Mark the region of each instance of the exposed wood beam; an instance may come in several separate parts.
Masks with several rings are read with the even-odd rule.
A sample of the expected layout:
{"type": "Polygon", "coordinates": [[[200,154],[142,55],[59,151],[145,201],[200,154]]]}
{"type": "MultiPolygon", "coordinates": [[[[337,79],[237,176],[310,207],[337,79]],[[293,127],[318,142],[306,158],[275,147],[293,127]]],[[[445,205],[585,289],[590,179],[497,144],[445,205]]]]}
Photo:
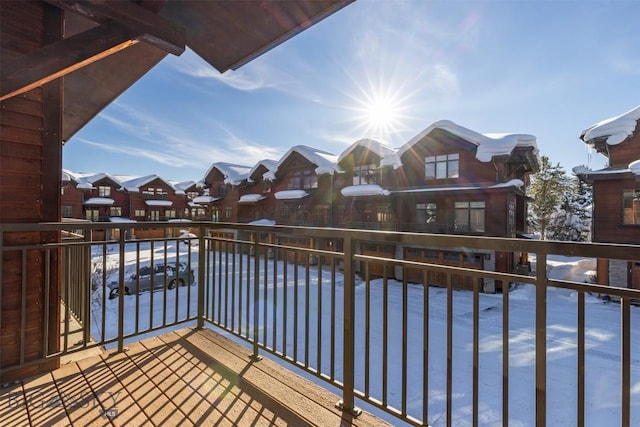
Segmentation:
{"type": "Polygon", "coordinates": [[[102,23],[110,20],[129,29],[133,32],[140,34],[138,39],[175,55],[180,55],[185,51],[186,41],[184,30],[169,20],[147,9],[129,1],[83,0],[47,0],[50,4],[79,14],[89,19],[102,23]]]}
{"type": "Polygon", "coordinates": [[[49,82],[137,43],[136,39],[129,30],[113,24],[104,24],[97,27],[48,45],[39,50],[25,55],[3,64],[0,73],[0,101],[25,92],[49,82]]]}

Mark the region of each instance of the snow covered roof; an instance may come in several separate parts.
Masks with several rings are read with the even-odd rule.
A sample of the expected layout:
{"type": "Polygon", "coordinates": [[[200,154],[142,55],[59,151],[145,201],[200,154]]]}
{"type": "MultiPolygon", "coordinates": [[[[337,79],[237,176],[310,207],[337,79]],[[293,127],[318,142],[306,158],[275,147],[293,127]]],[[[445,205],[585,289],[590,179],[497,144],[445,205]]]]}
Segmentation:
{"type": "Polygon", "coordinates": [[[224,177],[224,183],[234,185],[238,185],[244,180],[248,179],[249,174],[252,168],[248,166],[234,164],[222,162],[216,162],[218,163],[213,163],[204,175],[205,179],[213,170],[213,169],[217,169],[224,177]]]}
{"type": "Polygon", "coordinates": [[[390,191],[384,189],[378,185],[374,184],[368,184],[364,185],[355,185],[344,187],[341,191],[342,196],[375,196],[379,195],[386,196],[390,194],[390,191]]]}
{"type": "Polygon", "coordinates": [[[193,203],[211,203],[216,201],[220,199],[211,196],[205,195],[201,195],[203,196],[198,196],[193,199],[193,203]]]}
{"type": "Polygon", "coordinates": [[[132,192],[139,192],[139,188],[157,179],[164,183],[168,186],[173,189],[173,185],[159,176],[154,174],[150,175],[139,177],[129,179],[121,183],[122,187],[127,191],[132,192]]]}
{"type": "Polygon", "coordinates": [[[277,200],[293,200],[300,199],[308,195],[308,193],[303,190],[287,190],[283,191],[280,191],[275,193],[274,195],[277,200]]]}
{"type": "MultiPolygon", "coordinates": [[[[270,159],[264,159],[262,160],[261,160],[252,168],[248,174],[249,180],[249,181],[253,181],[252,180],[251,178],[261,165],[262,166],[267,170],[267,173],[274,171],[275,171],[276,167],[277,167],[278,161],[270,159]]],[[[264,175],[263,173],[263,179],[264,177],[265,173],[264,175]]]]}
{"type": "Polygon", "coordinates": [[[173,202],[168,200],[145,200],[145,204],[149,206],[172,206],[173,202]]]}
{"type": "Polygon", "coordinates": [[[109,221],[111,222],[118,223],[133,223],[138,221],[129,218],[123,217],[109,217],[109,221]]]}
{"type": "Polygon", "coordinates": [[[640,105],[621,115],[603,120],[583,130],[580,134],[580,138],[587,144],[593,144],[596,140],[604,138],[608,145],[617,145],[624,141],[633,134],[636,128],[638,120],[640,120],[640,105]]]}
{"type": "Polygon", "coordinates": [[[79,189],[84,189],[89,190],[93,189],[93,185],[92,184],[88,182],[83,182],[85,183],[80,183],[76,185],[76,188],[79,189]]]}
{"type": "Polygon", "coordinates": [[[434,130],[439,129],[444,130],[461,138],[477,146],[476,159],[483,162],[488,162],[497,156],[510,156],[516,147],[528,147],[533,148],[534,154],[538,154],[536,136],[525,134],[499,133],[493,133],[481,134],[469,129],[462,127],[451,121],[447,120],[442,120],[434,123],[421,132],[406,143],[397,151],[396,156],[390,156],[384,160],[382,164],[392,166],[398,169],[401,165],[400,160],[404,154],[434,130]]]}
{"type": "Polygon", "coordinates": [[[248,224],[253,225],[259,225],[272,226],[276,224],[276,221],[267,219],[260,219],[249,222],[248,224]]]}
{"type": "Polygon", "coordinates": [[[94,197],[88,199],[84,201],[84,205],[95,205],[110,206],[114,204],[114,200],[112,198],[98,197],[94,197]]]}
{"type": "Polygon", "coordinates": [[[596,176],[600,175],[602,176],[616,174],[621,174],[632,173],[636,175],[640,175],[640,159],[629,164],[628,168],[621,167],[617,168],[609,167],[603,169],[595,170],[590,169],[583,165],[574,167],[572,170],[573,173],[578,176],[596,176]]]}
{"type": "Polygon", "coordinates": [[[458,191],[481,190],[488,189],[511,188],[511,187],[520,188],[524,185],[523,181],[519,179],[513,179],[504,183],[500,183],[487,186],[460,186],[438,187],[415,188],[409,189],[391,191],[391,193],[417,193],[451,191],[458,191]]]}
{"type": "Polygon", "coordinates": [[[173,183],[172,181],[172,184],[176,194],[186,194],[187,189],[197,184],[196,183],[195,181],[182,181],[184,182],[173,183]]]}
{"type": "Polygon", "coordinates": [[[339,163],[357,148],[359,147],[363,147],[379,156],[380,158],[384,158],[395,153],[395,150],[377,141],[369,139],[360,139],[354,143],[341,153],[337,161],[339,163]]]}
{"type": "Polygon", "coordinates": [[[242,195],[238,201],[238,203],[255,203],[261,200],[265,199],[265,197],[260,194],[244,194],[246,195],[242,195]]]}
{"type": "Polygon", "coordinates": [[[340,171],[337,164],[338,160],[337,156],[328,152],[311,147],[302,145],[297,145],[288,150],[288,152],[281,158],[273,171],[269,172],[264,175],[264,179],[275,179],[275,176],[284,162],[288,159],[291,154],[296,153],[302,156],[311,163],[317,166],[314,172],[318,175],[327,174],[331,175],[335,172],[339,172],[340,171]]]}

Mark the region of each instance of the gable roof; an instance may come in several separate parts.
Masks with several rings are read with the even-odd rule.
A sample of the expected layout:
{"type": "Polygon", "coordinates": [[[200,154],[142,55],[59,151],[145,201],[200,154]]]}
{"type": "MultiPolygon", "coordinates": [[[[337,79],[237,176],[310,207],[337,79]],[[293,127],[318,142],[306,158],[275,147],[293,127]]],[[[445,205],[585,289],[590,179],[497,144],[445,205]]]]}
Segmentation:
{"type": "MultiPolygon", "coordinates": [[[[579,138],[589,145],[594,145],[600,142],[604,142],[608,145],[616,145],[621,143],[628,139],[634,132],[640,119],[640,105],[632,109],[621,115],[600,121],[581,131],[579,138]]],[[[604,149],[603,154],[606,154],[604,149]]]]}
{"type": "Polygon", "coordinates": [[[230,163],[222,162],[216,162],[211,165],[205,174],[204,177],[205,180],[214,169],[216,169],[223,175],[224,179],[224,183],[229,184],[235,185],[239,185],[243,181],[248,179],[249,174],[252,169],[250,166],[240,165],[230,163]]]}
{"type": "Polygon", "coordinates": [[[337,163],[341,163],[343,159],[353,152],[353,151],[359,147],[362,147],[376,154],[382,159],[391,155],[395,153],[395,150],[377,141],[369,139],[360,139],[355,142],[342,152],[338,158],[337,163]]]}
{"type": "Polygon", "coordinates": [[[270,159],[263,159],[258,162],[250,171],[248,175],[248,181],[254,181],[255,179],[254,175],[260,167],[263,167],[267,170],[263,176],[267,173],[274,171],[277,167],[278,161],[270,159]]]}
{"type": "Polygon", "coordinates": [[[399,162],[403,155],[435,129],[440,129],[448,132],[476,146],[477,146],[476,159],[482,162],[490,162],[495,156],[509,156],[516,147],[529,147],[533,149],[534,154],[538,154],[536,136],[525,134],[499,133],[492,133],[482,134],[461,126],[449,120],[442,120],[434,123],[421,132],[406,143],[396,152],[396,156],[390,156],[382,163],[385,165],[391,165],[397,168],[401,166],[399,162]]]}
{"type": "Polygon", "coordinates": [[[132,178],[122,182],[122,186],[126,191],[133,192],[139,192],[140,188],[141,187],[155,180],[159,180],[164,183],[170,188],[174,190],[173,185],[159,176],[154,174],[145,176],[132,178]]]}
{"type": "Polygon", "coordinates": [[[338,157],[331,153],[311,147],[303,145],[298,145],[289,149],[282,157],[276,166],[276,168],[264,175],[265,179],[274,179],[281,167],[293,153],[297,153],[314,165],[316,165],[315,173],[318,175],[325,174],[332,174],[340,171],[337,164],[338,157]]]}

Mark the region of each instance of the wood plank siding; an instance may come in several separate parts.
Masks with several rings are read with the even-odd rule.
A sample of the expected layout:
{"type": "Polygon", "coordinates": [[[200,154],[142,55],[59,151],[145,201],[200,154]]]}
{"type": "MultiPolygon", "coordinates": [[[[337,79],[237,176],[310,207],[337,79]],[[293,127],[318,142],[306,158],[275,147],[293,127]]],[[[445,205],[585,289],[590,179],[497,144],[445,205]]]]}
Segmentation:
{"type": "MultiPolygon", "coordinates": [[[[56,81],[0,102],[0,223],[11,222],[35,223],[60,220],[61,142],[61,100],[62,82],[56,81]]],[[[2,355],[0,366],[4,367],[39,358],[43,355],[45,337],[49,337],[49,350],[56,350],[59,323],[58,304],[58,280],[59,270],[57,252],[50,252],[47,258],[41,250],[29,250],[24,258],[19,251],[3,252],[2,269],[0,344],[2,355]],[[29,337],[22,353],[18,344],[22,334],[29,337]],[[49,331],[45,331],[45,305],[49,305],[49,331]],[[24,319],[19,315],[21,306],[27,307],[24,319]],[[52,284],[49,290],[44,289],[48,282],[52,284]],[[44,299],[48,291],[49,300],[44,299]]],[[[4,1],[0,3],[0,53],[3,63],[35,50],[52,41],[60,39],[62,32],[62,15],[60,11],[43,3],[4,1]]],[[[58,233],[39,233],[3,234],[3,245],[38,244],[55,241],[59,238],[58,233]]],[[[27,366],[19,372],[13,372],[11,376],[20,376],[54,368],[58,362],[54,359],[44,364],[27,366]]]]}

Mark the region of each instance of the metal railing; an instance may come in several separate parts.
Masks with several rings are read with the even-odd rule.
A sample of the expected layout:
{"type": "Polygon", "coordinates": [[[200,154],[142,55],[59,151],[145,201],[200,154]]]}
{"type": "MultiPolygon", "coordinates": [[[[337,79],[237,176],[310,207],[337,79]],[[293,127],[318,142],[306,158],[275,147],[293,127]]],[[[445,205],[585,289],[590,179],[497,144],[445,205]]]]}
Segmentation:
{"type": "MultiPolygon", "coordinates": [[[[125,225],[107,224],[109,228],[120,229],[119,242],[51,239],[43,243],[28,243],[16,236],[31,232],[45,237],[70,227],[66,224],[4,224],[0,230],[2,307],[17,307],[16,354],[3,354],[2,373],[95,346],[113,346],[122,351],[126,343],[148,333],[182,325],[217,327],[251,344],[253,358],[267,352],[342,390],[340,409],[358,414],[357,398],[411,425],[426,425],[436,416],[453,425],[455,413],[464,413],[476,427],[481,424],[481,412],[488,402],[498,399],[498,417],[504,425],[528,404],[536,426],[555,425],[549,397],[555,395],[556,380],[548,378],[558,352],[570,347],[576,361],[563,360],[561,374],[575,377],[575,388],[568,391],[574,404],[572,424],[584,426],[594,398],[593,384],[586,384],[589,376],[587,361],[595,339],[605,335],[589,318],[593,296],[617,301],[611,310],[619,312],[618,335],[606,338],[619,344],[614,371],[619,378],[616,397],[607,403],[615,406],[620,426],[637,424],[640,410],[634,378],[640,378],[640,363],[631,349],[639,347],[637,314],[631,303],[640,301],[640,290],[549,278],[550,255],[640,261],[640,245],[588,244],[375,231],[193,222],[190,227],[199,237],[126,240],[125,225]],[[426,247],[450,250],[489,251],[494,254],[527,253],[536,260],[535,275],[450,266],[362,254],[361,245],[373,242],[410,247],[426,247]],[[151,279],[151,292],[130,292],[143,267],[180,263],[194,272],[195,284],[174,287],[170,273],[151,279]],[[67,310],[59,335],[59,346],[51,336],[49,290],[57,284],[55,276],[48,273],[61,259],[63,310],[67,310]],[[35,266],[45,274],[38,289],[44,289],[40,336],[26,333],[34,309],[26,304],[34,290],[29,271],[35,266]],[[569,290],[575,309],[575,324],[570,328],[557,322],[549,296],[561,290],[569,290]],[[532,285],[532,297],[523,305],[508,292],[489,296],[481,293],[481,281],[499,281],[506,290],[509,283],[532,285]],[[312,249],[279,244],[280,237],[316,242],[316,248],[326,248],[324,241],[335,242],[332,250],[312,249]],[[70,311],[80,320],[83,339],[69,343],[70,311]],[[534,304],[530,328],[522,330],[517,311],[534,304]],[[457,276],[475,278],[472,291],[456,290],[453,280],[457,276]],[[431,272],[446,275],[445,287],[428,287],[427,278],[431,272]],[[468,408],[459,409],[460,388],[468,387],[468,408]],[[409,283],[408,271],[421,271],[423,283],[409,283]],[[234,237],[213,237],[218,229],[234,230],[234,237]],[[483,392],[485,383],[497,383],[488,397],[483,392]],[[521,370],[533,377],[522,382],[521,370]],[[109,299],[111,290],[117,288],[116,298],[109,299]],[[466,372],[468,378],[461,379],[457,373],[466,372]],[[513,401],[525,391],[526,398],[513,401]],[[521,348],[525,340],[531,348],[521,348]]],[[[106,224],[73,224],[74,231],[104,229],[106,224]]],[[[136,228],[181,227],[164,223],[136,224],[136,228]]]]}

